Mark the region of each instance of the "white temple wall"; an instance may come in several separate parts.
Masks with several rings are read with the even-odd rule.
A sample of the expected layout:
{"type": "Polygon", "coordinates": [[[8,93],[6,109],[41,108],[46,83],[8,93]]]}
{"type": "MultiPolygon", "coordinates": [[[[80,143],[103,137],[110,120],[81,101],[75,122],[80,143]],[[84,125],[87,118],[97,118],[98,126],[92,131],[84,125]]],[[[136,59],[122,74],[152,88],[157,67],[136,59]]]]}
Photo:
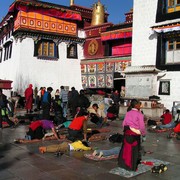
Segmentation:
{"type": "Polygon", "coordinates": [[[133,29],[132,44],[133,42],[132,49],[132,66],[152,65],[155,65],[156,57],[156,52],[157,38],[151,35],[151,28],[155,23],[157,4],[157,0],[134,0],[133,20],[133,29]]]}
{"type": "MultiPolygon", "coordinates": [[[[160,97],[161,101],[164,105],[167,108],[171,110],[173,105],[173,101],[180,101],[180,72],[165,72],[166,75],[162,78],[160,79],[163,80],[170,80],[170,95],[157,95],[160,97]]],[[[157,92],[158,94],[159,84],[159,80],[158,82],[158,87],[157,92]]]]}
{"type": "MultiPolygon", "coordinates": [[[[134,0],[133,21],[133,36],[132,43],[133,41],[132,48],[132,66],[157,65],[156,64],[156,58],[157,40],[156,35],[152,35],[151,32],[151,27],[156,25],[155,20],[158,0],[134,0]]],[[[155,95],[159,96],[161,100],[160,102],[167,108],[171,110],[173,105],[173,101],[180,101],[180,92],[179,94],[180,86],[180,72],[176,71],[170,71],[166,72],[161,72],[158,76],[165,74],[159,81],[158,79],[156,83],[157,90],[155,95]],[[160,80],[170,80],[170,95],[158,95],[159,87],[160,80]]]]}
{"type": "MultiPolygon", "coordinates": [[[[12,51],[11,58],[7,60],[4,61],[4,49],[3,51],[2,58],[2,62],[0,64],[0,79],[6,80],[10,80],[14,81],[15,79],[16,78],[19,67],[20,52],[20,44],[15,42],[15,40],[12,45],[12,51]]],[[[15,91],[16,86],[14,87],[14,83],[13,81],[12,85],[14,88],[13,88],[15,91]]]]}
{"type": "Polygon", "coordinates": [[[2,79],[8,79],[13,81],[13,91],[17,91],[23,95],[25,89],[29,84],[33,84],[33,88],[38,87],[38,90],[41,86],[46,87],[51,86],[54,90],[59,89],[61,85],[65,86],[69,86],[70,89],[73,86],[78,90],[82,89],[81,78],[80,58],[82,60],[83,51],[82,47],[78,44],[78,59],[66,59],[67,53],[67,45],[63,42],[59,44],[59,57],[58,61],[37,59],[37,57],[34,57],[34,41],[30,38],[25,38],[22,42],[18,41],[13,43],[13,50],[12,59],[6,61],[8,62],[3,62],[3,67],[0,63],[0,69],[8,69],[8,71],[3,71],[3,73],[0,73],[2,79]]]}

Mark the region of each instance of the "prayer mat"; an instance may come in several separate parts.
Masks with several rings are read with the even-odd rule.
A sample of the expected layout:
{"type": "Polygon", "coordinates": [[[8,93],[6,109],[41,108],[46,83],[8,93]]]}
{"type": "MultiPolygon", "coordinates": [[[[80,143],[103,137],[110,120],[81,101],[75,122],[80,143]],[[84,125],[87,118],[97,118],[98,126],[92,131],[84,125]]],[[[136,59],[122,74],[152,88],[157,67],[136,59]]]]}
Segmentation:
{"type": "Polygon", "coordinates": [[[87,131],[88,133],[94,135],[92,134],[105,133],[112,131],[111,130],[107,128],[88,128],[87,131]]]}
{"type": "Polygon", "coordinates": [[[95,134],[91,136],[88,140],[89,142],[93,142],[98,141],[105,140],[108,138],[106,137],[108,136],[99,134],[95,134]]]}
{"type": "Polygon", "coordinates": [[[3,120],[2,125],[3,128],[10,127],[8,123],[4,121],[3,120]]]}
{"type": "MultiPolygon", "coordinates": [[[[35,139],[31,140],[23,139],[15,139],[14,142],[15,143],[19,144],[32,143],[44,141],[57,140],[55,136],[49,136],[51,137],[47,137],[44,139],[35,139]]],[[[60,136],[60,140],[64,141],[66,138],[66,136],[62,135],[60,136]]]]}
{"type": "Polygon", "coordinates": [[[104,133],[112,131],[111,130],[107,128],[97,128],[99,129],[94,129],[92,130],[96,130],[100,132],[100,133],[104,133]]]}
{"type": "Polygon", "coordinates": [[[94,156],[91,154],[84,154],[84,158],[85,157],[91,160],[97,161],[101,161],[113,159],[117,159],[118,157],[118,155],[104,156],[100,157],[96,156],[94,156]]]}
{"type": "Polygon", "coordinates": [[[133,177],[146,172],[150,171],[153,166],[157,166],[161,164],[167,165],[170,163],[168,162],[155,159],[146,159],[148,160],[143,160],[141,164],[138,165],[138,167],[137,171],[129,171],[119,167],[117,167],[109,171],[109,173],[117,175],[124,177],[129,178],[133,177]]]}
{"type": "Polygon", "coordinates": [[[148,128],[149,133],[150,132],[159,133],[172,131],[174,129],[170,128],[158,129],[148,128]]]}

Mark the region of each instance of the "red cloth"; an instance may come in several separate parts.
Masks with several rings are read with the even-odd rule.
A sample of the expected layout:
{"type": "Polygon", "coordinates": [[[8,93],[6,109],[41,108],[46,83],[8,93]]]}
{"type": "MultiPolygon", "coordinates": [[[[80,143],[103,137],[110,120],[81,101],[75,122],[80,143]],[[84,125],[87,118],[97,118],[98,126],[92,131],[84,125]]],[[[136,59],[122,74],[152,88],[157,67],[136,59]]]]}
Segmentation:
{"type": "Polygon", "coordinates": [[[143,161],[140,163],[146,165],[150,166],[154,166],[154,163],[150,161],[143,161]]]}
{"type": "Polygon", "coordinates": [[[100,95],[105,95],[105,92],[101,90],[97,90],[97,93],[100,95]]]}
{"type": "Polygon", "coordinates": [[[161,116],[161,118],[163,118],[162,124],[163,123],[165,125],[170,123],[172,120],[172,115],[170,113],[166,113],[161,116]]]}
{"type": "Polygon", "coordinates": [[[176,133],[180,133],[180,122],[174,129],[175,134],[176,133]]]}
{"type": "Polygon", "coordinates": [[[74,118],[69,127],[70,129],[74,130],[78,130],[82,129],[83,125],[83,124],[86,119],[84,116],[79,116],[81,117],[74,118]]]}
{"type": "MultiPolygon", "coordinates": [[[[122,157],[123,158],[125,163],[128,167],[132,168],[132,148],[138,145],[138,143],[139,142],[135,141],[132,143],[131,144],[127,142],[125,138],[124,139],[124,145],[122,157]]],[[[124,133],[127,135],[134,136],[134,135],[136,136],[138,135],[130,130],[128,130],[124,133]]]]}
{"type": "Polygon", "coordinates": [[[59,8],[57,9],[49,6],[49,7],[45,5],[42,5],[37,2],[34,3],[36,4],[32,4],[33,2],[32,3],[31,1],[31,5],[26,2],[20,2],[16,1],[10,6],[9,11],[10,12],[15,12],[16,10],[20,11],[29,12],[34,12],[49,16],[58,18],[65,19],[77,20],[81,21],[82,19],[81,15],[78,12],[69,10],[63,8],[59,8]],[[39,4],[39,6],[34,5],[37,4],[39,4]]]}
{"type": "Polygon", "coordinates": [[[32,84],[28,85],[30,86],[25,90],[25,96],[26,104],[25,108],[28,109],[32,109],[33,97],[33,93],[32,84]]]}
{"type": "Polygon", "coordinates": [[[122,158],[124,159],[125,163],[128,167],[132,168],[132,148],[138,144],[137,141],[136,141],[131,144],[129,144],[126,140],[125,138],[124,140],[124,144],[125,148],[123,149],[123,153],[122,158]]]}
{"type": "Polygon", "coordinates": [[[41,126],[42,128],[42,123],[39,119],[38,121],[32,122],[29,127],[30,128],[34,131],[36,129],[41,126]]]}
{"type": "Polygon", "coordinates": [[[108,112],[107,113],[107,117],[110,118],[115,118],[117,116],[115,114],[108,112]]]}

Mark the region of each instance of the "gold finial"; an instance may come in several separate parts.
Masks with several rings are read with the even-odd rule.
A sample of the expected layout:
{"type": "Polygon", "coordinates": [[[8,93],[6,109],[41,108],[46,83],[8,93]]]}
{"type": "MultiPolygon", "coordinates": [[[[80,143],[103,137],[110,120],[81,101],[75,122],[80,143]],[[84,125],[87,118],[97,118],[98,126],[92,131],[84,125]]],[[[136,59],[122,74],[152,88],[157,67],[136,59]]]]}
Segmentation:
{"type": "Polygon", "coordinates": [[[93,5],[92,20],[91,24],[92,26],[99,25],[100,25],[104,23],[105,11],[104,5],[101,4],[100,0],[98,0],[98,2],[93,5]]]}
{"type": "Polygon", "coordinates": [[[70,0],[70,6],[74,5],[74,0],[70,0]]]}

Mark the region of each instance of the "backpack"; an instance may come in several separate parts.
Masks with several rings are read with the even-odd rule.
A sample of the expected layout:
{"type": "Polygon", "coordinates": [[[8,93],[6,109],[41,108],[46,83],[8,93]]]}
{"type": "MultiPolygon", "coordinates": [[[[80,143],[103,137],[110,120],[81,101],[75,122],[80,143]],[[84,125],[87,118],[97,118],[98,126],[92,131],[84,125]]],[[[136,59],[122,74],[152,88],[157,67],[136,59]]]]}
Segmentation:
{"type": "Polygon", "coordinates": [[[122,143],[123,139],[123,135],[118,133],[117,133],[115,134],[114,134],[109,137],[109,141],[113,143],[122,143]]]}

